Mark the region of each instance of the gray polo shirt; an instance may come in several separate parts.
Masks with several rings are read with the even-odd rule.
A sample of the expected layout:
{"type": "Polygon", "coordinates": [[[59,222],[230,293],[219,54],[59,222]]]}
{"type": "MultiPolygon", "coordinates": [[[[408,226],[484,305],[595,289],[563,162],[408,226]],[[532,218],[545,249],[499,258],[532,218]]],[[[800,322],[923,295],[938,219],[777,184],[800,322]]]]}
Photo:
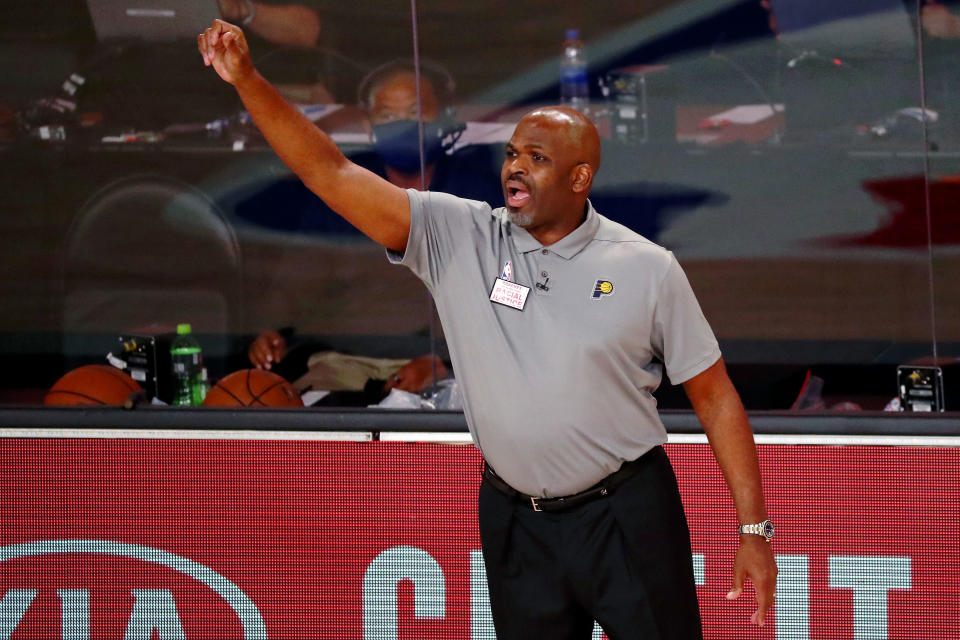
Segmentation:
{"type": "Polygon", "coordinates": [[[523,229],[509,222],[506,209],[441,193],[410,190],[411,228],[405,254],[388,253],[391,261],[405,265],[421,278],[434,296],[463,398],[465,415],[474,440],[489,464],[515,489],[532,495],[552,497],[580,492],[667,439],[652,393],[661,383],[663,362],[674,385],[688,380],[715,363],[720,357],[719,347],[684,274],[672,253],[597,213],[590,204],[586,220],[564,239],[545,247],[523,229]],[[498,278],[530,288],[522,310],[490,300],[498,278]]]}

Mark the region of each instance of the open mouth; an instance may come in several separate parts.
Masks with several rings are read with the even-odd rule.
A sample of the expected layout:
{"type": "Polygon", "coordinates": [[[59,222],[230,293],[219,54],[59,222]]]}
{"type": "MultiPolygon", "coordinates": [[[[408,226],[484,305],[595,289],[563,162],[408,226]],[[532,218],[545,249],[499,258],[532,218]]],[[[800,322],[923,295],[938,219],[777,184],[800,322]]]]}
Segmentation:
{"type": "Polygon", "coordinates": [[[506,185],[506,205],[512,208],[520,208],[527,204],[531,199],[531,195],[524,184],[517,181],[509,181],[506,185]]]}

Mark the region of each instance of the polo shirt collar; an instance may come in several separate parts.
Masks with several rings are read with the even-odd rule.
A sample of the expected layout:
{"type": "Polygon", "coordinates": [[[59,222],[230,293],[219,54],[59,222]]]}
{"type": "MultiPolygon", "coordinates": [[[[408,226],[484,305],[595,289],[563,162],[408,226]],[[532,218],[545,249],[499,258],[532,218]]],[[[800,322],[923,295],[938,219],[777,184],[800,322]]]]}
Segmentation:
{"type": "MultiPolygon", "coordinates": [[[[553,244],[545,247],[565,259],[570,259],[582,250],[593,240],[599,227],[600,221],[598,214],[588,199],[586,219],[579,226],[566,236],[553,244]]],[[[510,224],[510,233],[512,234],[515,246],[523,253],[527,253],[545,248],[541,243],[522,227],[510,224]]]]}

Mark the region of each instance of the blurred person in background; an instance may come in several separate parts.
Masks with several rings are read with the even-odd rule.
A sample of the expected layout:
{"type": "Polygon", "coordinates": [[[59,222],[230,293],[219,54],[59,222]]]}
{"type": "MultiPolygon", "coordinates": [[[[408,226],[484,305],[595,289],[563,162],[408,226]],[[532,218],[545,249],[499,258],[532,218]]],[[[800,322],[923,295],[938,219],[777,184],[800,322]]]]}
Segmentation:
{"type": "MultiPolygon", "coordinates": [[[[365,114],[373,149],[351,156],[352,160],[401,188],[428,188],[480,200],[502,197],[491,147],[468,146],[447,154],[450,143],[447,132],[463,127],[454,121],[452,112],[453,80],[440,65],[430,62],[420,77],[420,103],[418,107],[416,74],[411,60],[395,60],[375,68],[358,85],[358,102],[365,114]],[[424,172],[421,178],[420,143],[418,108],[422,110],[424,149],[424,172]]],[[[293,382],[309,372],[311,356],[331,349],[326,342],[296,335],[293,328],[265,330],[256,337],[248,349],[249,360],[255,367],[275,370],[293,382]]],[[[238,212],[258,211],[264,225],[274,223],[279,210],[306,223],[333,225],[338,229],[347,226],[294,177],[269,187],[238,207],[238,212]]],[[[437,357],[424,355],[384,377],[371,377],[364,396],[341,395],[330,399],[327,404],[346,399],[366,403],[394,387],[413,392],[420,391],[432,383],[434,372],[440,379],[447,374],[446,364],[437,357]]]]}
{"type": "Polygon", "coordinates": [[[383,358],[366,356],[333,350],[332,346],[319,339],[294,339],[292,349],[287,349],[289,330],[268,330],[261,333],[250,345],[248,354],[251,364],[259,368],[273,371],[291,382],[298,391],[330,391],[327,395],[312,404],[316,406],[349,406],[364,407],[381,403],[393,389],[415,394],[425,391],[436,383],[451,376],[450,362],[434,354],[426,354],[413,358],[383,358]]]}
{"type": "MultiPolygon", "coordinates": [[[[350,160],[401,188],[425,188],[483,201],[499,201],[502,197],[498,175],[500,147],[495,145],[467,145],[457,148],[453,145],[466,125],[456,121],[454,110],[454,81],[440,65],[433,63],[423,69],[420,78],[420,105],[423,121],[424,172],[420,175],[420,124],[417,120],[418,111],[416,77],[410,60],[395,60],[375,68],[358,85],[357,99],[371,143],[369,148],[350,154],[350,160]]],[[[313,195],[296,176],[290,176],[268,185],[235,205],[235,213],[240,219],[267,228],[310,234],[356,234],[356,230],[313,195]]]]}
{"type": "Polygon", "coordinates": [[[273,3],[266,0],[218,0],[221,16],[229,22],[242,25],[253,34],[276,44],[292,46],[307,47],[316,46],[321,32],[321,21],[318,12],[309,6],[298,3],[273,3]]]}

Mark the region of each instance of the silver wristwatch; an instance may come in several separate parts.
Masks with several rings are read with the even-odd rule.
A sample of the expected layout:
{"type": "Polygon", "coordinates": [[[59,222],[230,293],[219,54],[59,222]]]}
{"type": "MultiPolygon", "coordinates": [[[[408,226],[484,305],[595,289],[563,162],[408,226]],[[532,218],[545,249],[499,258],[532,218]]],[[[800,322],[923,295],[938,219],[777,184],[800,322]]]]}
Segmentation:
{"type": "Polygon", "coordinates": [[[738,528],[738,534],[750,534],[762,536],[768,543],[774,536],[775,532],[775,528],[772,522],[768,519],[759,523],[753,524],[740,525],[738,528]]]}

